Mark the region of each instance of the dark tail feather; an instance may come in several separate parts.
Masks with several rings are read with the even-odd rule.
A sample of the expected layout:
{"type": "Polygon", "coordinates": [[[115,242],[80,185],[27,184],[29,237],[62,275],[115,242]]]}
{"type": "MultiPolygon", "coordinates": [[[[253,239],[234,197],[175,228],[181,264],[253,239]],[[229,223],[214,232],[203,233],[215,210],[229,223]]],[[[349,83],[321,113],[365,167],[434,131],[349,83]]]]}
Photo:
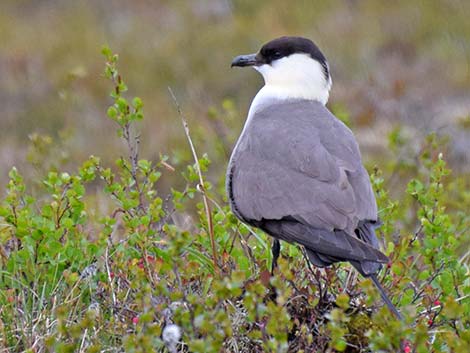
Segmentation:
{"type": "Polygon", "coordinates": [[[370,277],[377,288],[378,289],[383,300],[390,310],[399,320],[403,321],[403,316],[399,313],[397,309],[393,304],[385,292],[378,279],[376,275],[377,274],[372,274],[368,277],[370,277]]]}

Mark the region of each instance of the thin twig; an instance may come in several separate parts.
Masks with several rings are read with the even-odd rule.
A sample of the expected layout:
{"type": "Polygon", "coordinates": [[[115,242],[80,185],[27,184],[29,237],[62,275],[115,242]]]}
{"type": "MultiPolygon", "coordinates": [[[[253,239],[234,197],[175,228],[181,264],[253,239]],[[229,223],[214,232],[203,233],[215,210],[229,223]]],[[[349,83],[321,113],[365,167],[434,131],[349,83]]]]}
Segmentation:
{"type": "Polygon", "coordinates": [[[303,247],[301,247],[301,251],[306,263],[309,270],[315,279],[317,283],[318,287],[320,301],[324,300],[323,299],[323,296],[322,285],[321,281],[317,273],[318,272],[314,270],[308,257],[308,255],[305,248],[303,247]]]}
{"type": "MultiPolygon", "coordinates": [[[[443,306],[441,305],[437,305],[422,311],[417,314],[420,315],[426,314],[430,312],[442,309],[443,306]]],[[[470,297],[470,294],[455,299],[456,302],[459,302],[470,297]]]]}
{"type": "Polygon", "coordinates": [[[85,347],[85,343],[88,331],[88,329],[85,329],[82,339],[79,350],[79,352],[83,352],[85,347]]]}
{"type": "Polygon", "coordinates": [[[116,297],[114,287],[113,278],[111,277],[111,273],[109,263],[109,239],[108,241],[108,245],[106,246],[105,255],[105,265],[107,274],[111,289],[113,304],[113,309],[116,305],[116,297]]]}
{"type": "Polygon", "coordinates": [[[441,265],[434,273],[425,283],[426,284],[422,285],[420,290],[416,293],[415,294],[411,302],[411,303],[415,303],[421,296],[424,292],[426,287],[427,286],[440,274],[445,264],[443,262],[441,265]]]}
{"type": "Polygon", "coordinates": [[[178,113],[181,119],[188,142],[192,152],[196,167],[196,169],[199,179],[199,184],[197,189],[201,192],[203,199],[206,215],[208,226],[208,231],[210,238],[213,256],[214,268],[217,274],[219,271],[218,262],[214,235],[213,222],[209,203],[208,198],[206,194],[204,186],[204,182],[201,170],[198,157],[193,143],[191,138],[187,121],[184,116],[182,112],[181,108],[171,88],[168,86],[168,91],[172,97],[178,113]]]}

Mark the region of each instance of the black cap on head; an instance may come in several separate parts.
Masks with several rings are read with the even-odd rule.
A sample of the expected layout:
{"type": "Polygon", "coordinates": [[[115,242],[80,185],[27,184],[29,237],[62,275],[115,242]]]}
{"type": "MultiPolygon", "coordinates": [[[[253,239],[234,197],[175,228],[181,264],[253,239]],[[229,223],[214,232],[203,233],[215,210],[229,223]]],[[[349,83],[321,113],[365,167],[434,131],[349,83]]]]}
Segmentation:
{"type": "Polygon", "coordinates": [[[232,61],[232,66],[248,66],[268,64],[270,65],[273,61],[295,54],[305,54],[310,55],[311,58],[319,62],[323,69],[327,81],[329,77],[329,68],[325,57],[318,47],[309,39],[301,37],[291,37],[285,36],[273,40],[265,44],[256,55],[245,55],[237,57],[232,61]]]}
{"type": "Polygon", "coordinates": [[[318,47],[309,39],[301,37],[289,37],[285,36],[273,40],[265,44],[260,50],[259,54],[263,58],[265,63],[269,64],[273,61],[294,54],[300,54],[302,53],[310,55],[313,59],[319,62],[322,66],[326,75],[329,75],[327,62],[325,57],[318,47]]]}

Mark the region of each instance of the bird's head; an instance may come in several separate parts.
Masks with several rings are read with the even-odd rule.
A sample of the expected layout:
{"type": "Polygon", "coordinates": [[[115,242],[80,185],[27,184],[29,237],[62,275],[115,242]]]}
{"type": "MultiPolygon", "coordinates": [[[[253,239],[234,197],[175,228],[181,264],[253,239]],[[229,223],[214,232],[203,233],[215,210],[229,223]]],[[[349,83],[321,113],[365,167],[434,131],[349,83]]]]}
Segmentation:
{"type": "Polygon", "coordinates": [[[316,45],[311,40],[300,37],[282,37],[273,40],[262,46],[258,53],[246,55],[241,55],[234,58],[231,66],[243,67],[250,66],[262,74],[265,82],[265,86],[263,90],[272,95],[282,98],[297,98],[317,100],[324,104],[328,101],[329,93],[332,82],[330,75],[329,68],[326,58],[316,45]]]}

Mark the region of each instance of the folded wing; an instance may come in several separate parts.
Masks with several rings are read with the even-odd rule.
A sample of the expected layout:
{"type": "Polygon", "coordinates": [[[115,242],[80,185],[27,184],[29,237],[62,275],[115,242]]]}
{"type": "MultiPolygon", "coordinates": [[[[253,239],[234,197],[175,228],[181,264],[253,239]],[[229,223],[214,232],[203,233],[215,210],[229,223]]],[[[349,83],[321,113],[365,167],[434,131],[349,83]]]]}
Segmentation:
{"type": "Polygon", "coordinates": [[[336,259],[343,260],[385,262],[387,258],[376,249],[377,245],[367,239],[359,239],[355,232],[360,221],[376,221],[377,208],[367,172],[363,168],[358,146],[351,131],[331,114],[322,104],[310,101],[297,102],[289,104],[272,105],[254,114],[239,141],[229,164],[228,186],[232,207],[245,221],[262,228],[275,237],[301,244],[323,257],[324,263],[336,259]]]}

